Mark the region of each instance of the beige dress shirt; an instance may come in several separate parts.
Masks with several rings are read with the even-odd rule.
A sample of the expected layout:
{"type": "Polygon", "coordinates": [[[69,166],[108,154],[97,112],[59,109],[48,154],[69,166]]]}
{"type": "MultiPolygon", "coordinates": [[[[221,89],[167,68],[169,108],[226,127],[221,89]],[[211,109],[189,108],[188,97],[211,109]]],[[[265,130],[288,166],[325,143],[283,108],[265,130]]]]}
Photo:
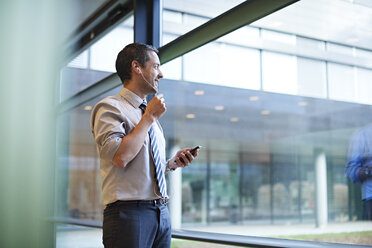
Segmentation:
{"type": "MultiPolygon", "coordinates": [[[[142,113],[139,107],[143,100],[134,93],[124,87],[118,95],[106,97],[96,104],[92,111],[91,118],[91,128],[96,144],[100,160],[100,170],[102,177],[102,196],[104,205],[120,200],[149,200],[161,198],[157,183],[155,179],[155,166],[153,161],[149,137],[147,136],[143,146],[133,160],[129,162],[125,168],[119,168],[113,164],[112,160],[124,136],[132,131],[139,122],[142,116],[142,113]]],[[[163,166],[163,171],[165,175],[166,166],[165,153],[165,139],[160,124],[156,121],[153,125],[156,133],[163,166]]]]}

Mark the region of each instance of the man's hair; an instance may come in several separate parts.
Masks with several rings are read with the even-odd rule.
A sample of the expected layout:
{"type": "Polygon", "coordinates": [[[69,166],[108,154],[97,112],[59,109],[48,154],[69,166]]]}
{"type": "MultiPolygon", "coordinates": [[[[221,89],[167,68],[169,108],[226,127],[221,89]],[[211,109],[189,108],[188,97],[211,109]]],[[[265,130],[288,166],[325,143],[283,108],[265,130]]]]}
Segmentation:
{"type": "Polygon", "coordinates": [[[131,64],[133,60],[137,61],[142,67],[145,67],[146,63],[149,59],[148,51],[152,51],[158,53],[157,49],[150,45],[139,43],[133,43],[124,47],[118,54],[116,62],[116,71],[122,82],[124,85],[124,82],[131,79],[131,64]]]}

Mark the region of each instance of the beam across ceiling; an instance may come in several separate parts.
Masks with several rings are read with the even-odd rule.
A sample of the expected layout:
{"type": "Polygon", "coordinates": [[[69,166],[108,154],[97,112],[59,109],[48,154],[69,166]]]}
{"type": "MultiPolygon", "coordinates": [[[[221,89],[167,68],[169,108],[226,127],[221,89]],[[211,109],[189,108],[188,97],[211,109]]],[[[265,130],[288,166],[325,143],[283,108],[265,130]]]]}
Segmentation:
{"type": "Polygon", "coordinates": [[[76,29],[65,44],[66,55],[65,62],[69,61],[71,59],[79,54],[80,52],[88,47],[115,27],[119,22],[125,18],[130,15],[133,10],[133,0],[108,0],[99,8],[85,21],[76,29]]]}

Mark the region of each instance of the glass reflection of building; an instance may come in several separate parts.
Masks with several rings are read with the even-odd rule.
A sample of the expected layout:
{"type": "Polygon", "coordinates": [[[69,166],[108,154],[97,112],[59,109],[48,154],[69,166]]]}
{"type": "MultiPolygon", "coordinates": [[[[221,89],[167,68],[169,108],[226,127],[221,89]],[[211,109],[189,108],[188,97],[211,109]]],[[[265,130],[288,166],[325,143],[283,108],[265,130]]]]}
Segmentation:
{"type": "MultiPolygon", "coordinates": [[[[321,31],[312,33],[308,30],[318,26],[317,20],[334,21],[322,16],[327,12],[319,1],[303,0],[252,24],[241,28],[163,65],[162,70],[165,76],[160,85],[160,90],[165,96],[168,111],[161,120],[167,141],[169,155],[174,147],[202,145],[203,149],[193,165],[182,170],[181,187],[170,188],[171,194],[182,194],[182,213],[179,217],[183,226],[188,226],[218,223],[301,223],[317,221],[317,180],[320,175],[326,176],[326,185],[323,189],[329,221],[336,222],[361,219],[360,189],[346,180],[344,170],[349,139],[355,129],[372,122],[371,108],[372,100],[372,53],[371,40],[359,40],[351,36],[341,38],[328,32],[328,39],[321,31]],[[314,16],[313,26],[304,26],[310,22],[297,17],[289,17],[295,12],[314,16]],[[317,164],[320,153],[326,161],[318,172],[317,164]],[[291,22],[298,22],[304,25],[301,33],[291,22]]],[[[57,187],[57,211],[59,215],[77,218],[101,219],[102,208],[100,186],[99,163],[89,126],[90,108],[99,100],[108,95],[116,94],[121,86],[117,78],[116,87],[107,92],[99,92],[92,100],[59,114],[59,147],[57,187]]],[[[61,102],[98,82],[115,71],[113,66],[118,51],[125,45],[133,41],[133,19],[129,18],[78,56],[61,71],[61,102]]],[[[182,11],[176,1],[164,1],[163,24],[163,45],[207,21],[216,14],[188,8],[182,11]]],[[[328,1],[333,9],[341,10],[347,8],[371,16],[372,8],[340,0],[328,1]]]]}

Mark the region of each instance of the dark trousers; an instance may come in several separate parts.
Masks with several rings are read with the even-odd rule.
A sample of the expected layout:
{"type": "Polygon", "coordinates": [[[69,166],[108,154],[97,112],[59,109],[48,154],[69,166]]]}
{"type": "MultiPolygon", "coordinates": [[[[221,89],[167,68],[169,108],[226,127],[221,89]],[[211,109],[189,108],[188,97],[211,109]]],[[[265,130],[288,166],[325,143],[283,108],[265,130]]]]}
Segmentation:
{"type": "Polygon", "coordinates": [[[171,244],[171,226],[169,214],[167,206],[165,205],[156,206],[146,201],[135,201],[131,202],[117,202],[113,204],[109,204],[104,210],[103,229],[103,243],[105,248],[169,248],[171,244]]]}
{"type": "Polygon", "coordinates": [[[368,200],[363,200],[363,219],[366,220],[372,220],[372,199],[368,200]]]}

